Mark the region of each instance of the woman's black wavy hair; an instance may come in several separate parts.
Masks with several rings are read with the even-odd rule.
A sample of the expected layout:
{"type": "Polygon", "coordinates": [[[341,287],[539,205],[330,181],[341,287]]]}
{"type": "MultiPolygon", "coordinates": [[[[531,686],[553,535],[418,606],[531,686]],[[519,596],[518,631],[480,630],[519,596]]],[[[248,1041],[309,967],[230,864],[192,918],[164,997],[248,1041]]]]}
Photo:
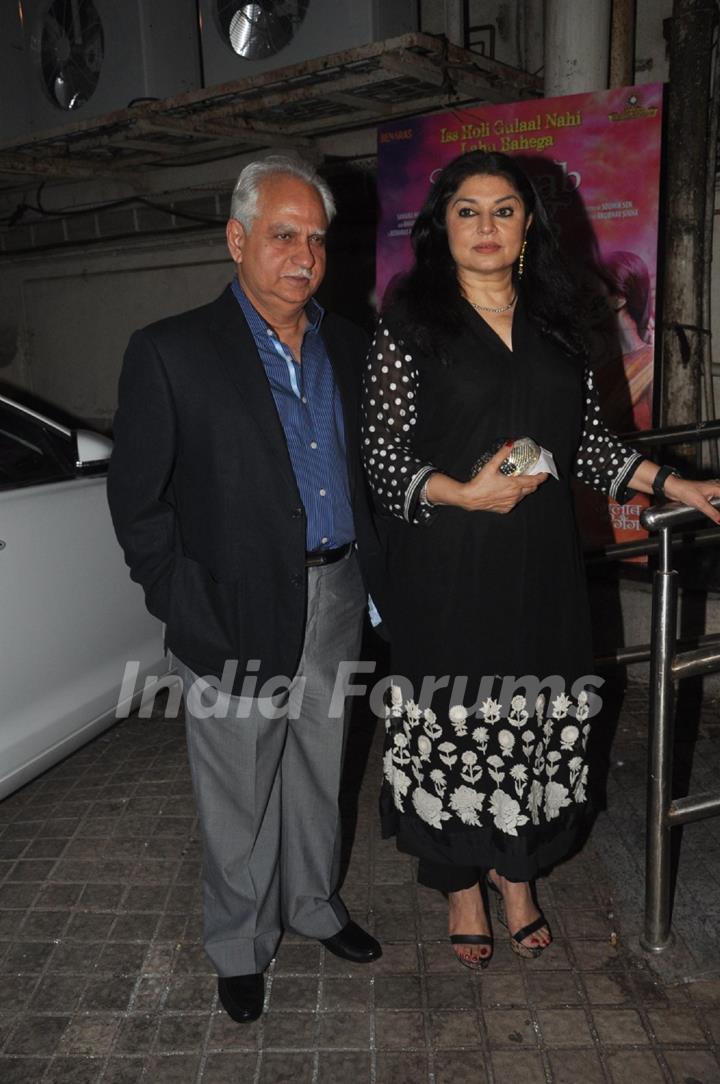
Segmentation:
{"type": "MultiPolygon", "coordinates": [[[[456,158],[440,171],[413,226],[412,237],[415,261],[411,270],[392,285],[382,309],[397,311],[409,333],[419,346],[447,361],[442,344],[457,334],[463,323],[466,306],[459,288],[456,267],[450,252],[447,236],[446,213],[449,202],[465,180],[476,175],[500,176],[506,179],[520,195],[527,214],[533,213],[533,220],[528,231],[522,282],[522,294],[530,320],[571,355],[585,357],[586,349],[580,321],[577,292],[561,257],[553,229],[540,196],[529,177],[511,157],[497,152],[471,151],[456,158]]],[[[512,277],[518,286],[516,267],[512,277]]]]}

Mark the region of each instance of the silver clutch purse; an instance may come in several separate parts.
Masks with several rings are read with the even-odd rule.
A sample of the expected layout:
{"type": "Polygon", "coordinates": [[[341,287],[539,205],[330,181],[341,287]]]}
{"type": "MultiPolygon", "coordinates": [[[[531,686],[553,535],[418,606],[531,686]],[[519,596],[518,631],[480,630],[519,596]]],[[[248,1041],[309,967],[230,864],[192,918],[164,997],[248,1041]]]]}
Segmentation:
{"type": "MultiPolygon", "coordinates": [[[[499,471],[505,475],[523,474],[539,460],[541,453],[541,447],[530,437],[521,437],[514,440],[506,458],[500,463],[499,471]]],[[[473,466],[470,477],[474,477],[482,468],[501,448],[505,442],[499,439],[480,456],[473,466]]]]}

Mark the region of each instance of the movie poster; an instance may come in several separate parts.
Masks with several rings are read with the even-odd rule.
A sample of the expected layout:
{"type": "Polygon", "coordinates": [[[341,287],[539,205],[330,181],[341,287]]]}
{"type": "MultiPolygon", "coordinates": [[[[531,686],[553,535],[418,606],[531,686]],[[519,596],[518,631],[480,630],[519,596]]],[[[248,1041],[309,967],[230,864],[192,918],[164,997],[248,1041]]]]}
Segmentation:
{"type": "MultiPolygon", "coordinates": [[[[378,185],[381,208],[377,255],[377,290],[379,302],[395,276],[408,267],[411,257],[410,230],[436,171],[457,155],[475,149],[499,151],[516,156],[532,176],[559,230],[562,246],[584,286],[589,340],[605,418],[612,430],[623,434],[652,427],[659,186],[662,112],[662,83],[510,104],[466,107],[380,126],[378,136],[378,185]]],[[[622,507],[581,485],[575,486],[584,545],[644,538],[638,517],[649,500],[639,495],[622,507]]]]}

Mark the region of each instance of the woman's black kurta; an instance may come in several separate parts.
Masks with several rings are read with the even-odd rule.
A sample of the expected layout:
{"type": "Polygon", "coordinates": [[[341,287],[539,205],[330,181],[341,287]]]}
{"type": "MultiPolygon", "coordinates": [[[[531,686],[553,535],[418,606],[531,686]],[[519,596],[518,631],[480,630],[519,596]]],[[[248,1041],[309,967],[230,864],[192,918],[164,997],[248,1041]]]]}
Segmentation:
{"type": "Polygon", "coordinates": [[[391,633],[394,682],[388,697],[382,805],[384,834],[396,834],[399,848],[433,861],[494,868],[512,880],[527,880],[568,853],[574,844],[587,795],[586,749],[591,720],[600,699],[594,694],[588,606],[570,484],[572,474],[613,496],[620,496],[640,457],[613,437],[602,424],[591,374],[530,322],[520,301],[514,315],[512,352],[469,304],[459,333],[445,344],[449,365],[421,352],[394,315],[380,323],[370,355],[364,395],[364,458],[386,545],[388,595],[384,617],[391,633]],[[428,509],[417,500],[424,481],[433,468],[466,481],[477,458],[497,440],[529,436],[553,453],[558,472],[507,514],[443,507],[428,509]]]}

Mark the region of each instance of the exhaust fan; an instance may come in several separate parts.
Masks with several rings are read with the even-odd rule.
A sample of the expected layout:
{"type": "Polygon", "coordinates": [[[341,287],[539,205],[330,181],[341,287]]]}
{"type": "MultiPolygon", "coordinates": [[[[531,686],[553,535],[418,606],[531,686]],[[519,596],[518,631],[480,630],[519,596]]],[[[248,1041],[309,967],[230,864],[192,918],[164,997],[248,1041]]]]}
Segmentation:
{"type": "Polygon", "coordinates": [[[212,86],[254,75],[360,45],[410,32],[418,29],[416,0],[267,0],[246,3],[242,0],[200,0],[202,43],[205,86],[212,86]]]}

